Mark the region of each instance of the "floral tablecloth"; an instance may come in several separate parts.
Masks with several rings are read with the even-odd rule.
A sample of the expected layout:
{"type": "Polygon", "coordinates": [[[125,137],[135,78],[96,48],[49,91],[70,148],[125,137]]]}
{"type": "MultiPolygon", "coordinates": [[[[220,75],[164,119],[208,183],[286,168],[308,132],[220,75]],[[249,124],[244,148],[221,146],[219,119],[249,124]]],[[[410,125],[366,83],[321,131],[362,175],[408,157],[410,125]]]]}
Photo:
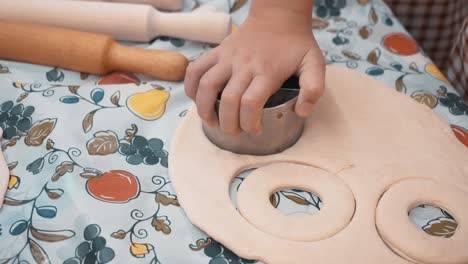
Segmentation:
{"type": "MultiPolygon", "coordinates": [[[[167,174],[169,145],[175,130],[192,104],[184,94],[183,83],[171,83],[119,72],[104,76],[93,76],[61,69],[0,60],[0,126],[5,130],[1,145],[11,173],[5,205],[0,210],[0,263],[184,263],[251,263],[256,262],[239,258],[191,224],[179,204],[167,174]]],[[[328,63],[355,69],[386,83],[392,88],[431,108],[447,120],[462,143],[468,146],[468,106],[404,29],[381,0],[315,0],[314,31],[328,63]]],[[[410,212],[410,218],[428,234],[446,237],[453,235],[457,226],[456,222],[448,213],[436,207],[422,206],[410,212]]],[[[300,190],[284,190],[271,196],[271,203],[286,213],[314,213],[323,205],[318,197],[300,190]]],[[[170,38],[158,38],[149,45],[126,43],[133,46],[178,50],[193,59],[210,49],[209,45],[170,38]]],[[[231,14],[236,25],[240,25],[247,15],[249,2],[240,0],[232,7],[231,14]]],[[[233,197],[246,174],[236,178],[232,186],[233,197]]],[[[194,3],[187,0],[186,9],[192,8],[194,3]]],[[[210,165],[208,160],[200,168],[210,165]]]]}

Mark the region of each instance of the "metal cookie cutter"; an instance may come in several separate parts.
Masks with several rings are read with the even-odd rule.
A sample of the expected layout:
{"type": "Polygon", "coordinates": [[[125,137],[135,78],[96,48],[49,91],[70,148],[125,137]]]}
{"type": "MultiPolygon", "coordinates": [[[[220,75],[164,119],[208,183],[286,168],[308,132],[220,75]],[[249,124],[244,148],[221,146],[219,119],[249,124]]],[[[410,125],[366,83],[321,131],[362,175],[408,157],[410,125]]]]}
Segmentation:
{"type": "MultiPolygon", "coordinates": [[[[305,119],[300,117],[295,113],[294,108],[299,90],[298,78],[294,76],[288,79],[274,95],[272,95],[264,106],[262,119],[263,133],[259,135],[250,134],[243,132],[237,137],[231,136],[222,132],[219,127],[210,127],[203,122],[203,129],[208,139],[214,144],[221,148],[238,154],[261,155],[269,155],[281,152],[295,144],[300,137],[304,127],[305,119]]],[[[216,106],[216,112],[218,112],[220,100],[218,99],[216,106]]]]}

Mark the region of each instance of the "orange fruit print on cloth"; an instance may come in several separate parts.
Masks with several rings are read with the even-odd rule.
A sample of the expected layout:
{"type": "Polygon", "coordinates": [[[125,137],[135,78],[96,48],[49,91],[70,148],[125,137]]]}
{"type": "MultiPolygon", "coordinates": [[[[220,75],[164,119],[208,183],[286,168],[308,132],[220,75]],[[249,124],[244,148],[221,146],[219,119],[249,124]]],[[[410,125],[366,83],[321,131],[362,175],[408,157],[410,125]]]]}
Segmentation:
{"type": "Polygon", "coordinates": [[[137,85],[140,85],[141,83],[140,79],[132,73],[124,72],[114,72],[112,73],[102,77],[98,80],[97,84],[102,85],[123,84],[128,84],[133,83],[137,85]]]}
{"type": "Polygon", "coordinates": [[[419,48],[417,44],[414,39],[413,39],[409,36],[405,34],[399,33],[394,33],[388,35],[384,37],[383,42],[383,46],[393,53],[400,55],[408,56],[409,55],[413,55],[419,52],[419,48]]]}
{"type": "Polygon", "coordinates": [[[99,200],[115,203],[124,203],[137,197],[138,197],[140,190],[140,186],[137,178],[132,174],[128,172],[124,171],[117,170],[113,170],[105,173],[98,177],[92,178],[87,181],[86,187],[88,192],[94,197],[99,200]]]}
{"type": "Polygon", "coordinates": [[[451,125],[453,131],[456,136],[464,145],[468,147],[468,130],[466,130],[463,128],[455,125],[451,125]]]}

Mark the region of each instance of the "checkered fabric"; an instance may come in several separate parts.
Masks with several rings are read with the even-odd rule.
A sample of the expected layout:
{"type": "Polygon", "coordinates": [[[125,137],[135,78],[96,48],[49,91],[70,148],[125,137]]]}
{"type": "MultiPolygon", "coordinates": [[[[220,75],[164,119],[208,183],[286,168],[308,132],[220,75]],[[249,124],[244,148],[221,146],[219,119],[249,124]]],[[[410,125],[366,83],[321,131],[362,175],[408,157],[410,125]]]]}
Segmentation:
{"type": "MultiPolygon", "coordinates": [[[[448,79],[451,81],[455,88],[459,91],[462,96],[464,95],[466,100],[468,100],[468,18],[465,19],[462,29],[459,34],[454,47],[447,62],[446,74],[448,79]]],[[[468,6],[468,1],[466,3],[468,6]]]]}
{"type": "Polygon", "coordinates": [[[468,94],[468,0],[386,0],[386,3],[390,6],[397,17],[423,48],[423,49],[447,76],[448,78],[461,94],[468,94]]]}

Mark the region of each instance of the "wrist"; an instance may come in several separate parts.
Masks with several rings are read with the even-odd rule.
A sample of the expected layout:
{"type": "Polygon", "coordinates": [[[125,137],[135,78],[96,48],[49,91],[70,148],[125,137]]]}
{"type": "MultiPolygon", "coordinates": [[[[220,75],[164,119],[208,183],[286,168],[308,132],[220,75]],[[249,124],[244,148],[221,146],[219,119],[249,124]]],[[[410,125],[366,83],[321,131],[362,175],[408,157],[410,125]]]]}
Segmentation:
{"type": "Polygon", "coordinates": [[[287,26],[288,25],[301,28],[312,29],[312,22],[313,0],[293,0],[289,1],[279,0],[253,0],[250,8],[249,17],[254,20],[270,24],[275,24],[287,26]]]}

